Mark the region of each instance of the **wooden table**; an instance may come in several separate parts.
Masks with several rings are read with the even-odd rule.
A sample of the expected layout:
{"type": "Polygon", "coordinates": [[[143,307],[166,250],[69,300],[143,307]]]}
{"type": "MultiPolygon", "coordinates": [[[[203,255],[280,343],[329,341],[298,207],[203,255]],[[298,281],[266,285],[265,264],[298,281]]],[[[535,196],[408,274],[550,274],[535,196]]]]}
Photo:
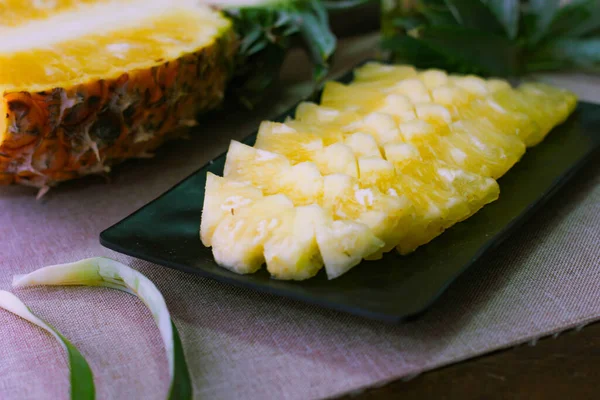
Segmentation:
{"type": "Polygon", "coordinates": [[[525,399],[529,400],[542,399],[598,399],[600,384],[600,323],[596,323],[579,330],[573,330],[554,337],[546,338],[537,342],[498,352],[422,374],[409,380],[399,380],[376,389],[370,389],[356,396],[347,396],[343,399],[380,399],[401,398],[405,400],[416,399],[525,399]]]}

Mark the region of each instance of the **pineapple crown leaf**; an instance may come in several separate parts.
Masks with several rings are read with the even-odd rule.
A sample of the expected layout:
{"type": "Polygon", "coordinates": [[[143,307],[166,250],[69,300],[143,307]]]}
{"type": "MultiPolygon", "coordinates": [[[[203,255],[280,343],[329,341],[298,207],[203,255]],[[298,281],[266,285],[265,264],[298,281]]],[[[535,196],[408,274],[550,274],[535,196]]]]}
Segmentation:
{"type": "Polygon", "coordinates": [[[251,107],[260,101],[266,89],[274,83],[278,75],[287,50],[299,42],[306,50],[313,64],[313,77],[318,83],[324,79],[328,72],[329,61],[336,48],[336,39],[330,29],[328,14],[329,9],[337,11],[358,6],[370,0],[345,0],[338,2],[315,0],[279,0],[276,1],[255,2],[251,5],[225,9],[224,11],[232,20],[241,42],[237,58],[233,81],[230,85],[236,97],[247,107],[251,107]]]}
{"type": "Polygon", "coordinates": [[[390,11],[387,34],[382,44],[384,48],[390,50],[398,61],[409,62],[421,67],[445,67],[453,71],[489,75],[511,76],[543,70],[553,70],[567,68],[577,68],[596,71],[600,69],[600,0],[573,0],[566,4],[559,0],[415,0],[390,11]]]}

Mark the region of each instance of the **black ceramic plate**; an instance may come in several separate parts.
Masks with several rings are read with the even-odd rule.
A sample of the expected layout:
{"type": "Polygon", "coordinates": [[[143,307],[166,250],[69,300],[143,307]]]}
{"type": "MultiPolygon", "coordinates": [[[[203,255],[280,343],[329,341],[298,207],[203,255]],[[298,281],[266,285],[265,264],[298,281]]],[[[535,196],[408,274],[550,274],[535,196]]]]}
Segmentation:
{"type": "MultiPolygon", "coordinates": [[[[500,179],[501,195],[499,200],[485,207],[471,218],[454,226],[438,238],[406,257],[390,253],[383,260],[364,262],[338,279],[328,281],[322,271],[317,277],[301,282],[278,281],[271,279],[265,270],[252,275],[238,275],[218,266],[213,259],[210,250],[201,244],[198,233],[207,170],[221,176],[225,159],[222,155],[143,208],[101,233],[100,241],[106,247],[147,261],[232,284],[291,298],[359,315],[391,322],[399,322],[422,312],[464,271],[485,253],[513,232],[560,187],[567,182],[600,145],[600,106],[580,102],[576,111],[566,123],[554,129],[543,143],[529,150],[518,164],[500,179]]],[[[252,135],[245,142],[252,145],[256,135],[252,135]]]]}

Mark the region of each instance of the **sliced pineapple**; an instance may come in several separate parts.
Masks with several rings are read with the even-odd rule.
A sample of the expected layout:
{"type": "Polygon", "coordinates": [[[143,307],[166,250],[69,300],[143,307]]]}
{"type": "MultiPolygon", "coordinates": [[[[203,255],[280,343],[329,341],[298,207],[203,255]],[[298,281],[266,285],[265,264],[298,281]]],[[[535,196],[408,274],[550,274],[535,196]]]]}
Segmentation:
{"type": "Polygon", "coordinates": [[[497,179],[519,160],[526,148],[542,139],[553,126],[563,121],[575,106],[576,100],[571,94],[542,84],[525,84],[516,90],[503,80],[451,75],[439,70],[418,71],[407,66],[384,66],[371,62],[356,70],[355,81],[348,85],[327,83],[320,105],[306,102],[299,105],[294,119],[288,118],[285,123],[263,122],[254,148],[232,141],[225,166],[224,178],[208,177],[204,213],[201,230],[203,243],[212,245],[217,262],[233,270],[244,273],[257,270],[264,261],[272,276],[279,279],[308,279],[324,267],[330,279],[338,277],[365,259],[376,259],[395,247],[402,254],[407,254],[438,236],[446,229],[472,215],[500,195],[497,179]]]}
{"type": "Polygon", "coordinates": [[[217,226],[212,237],[212,251],[216,262],[220,265],[238,273],[244,274],[256,272],[265,262],[264,251],[264,245],[272,231],[276,230],[282,224],[281,214],[294,208],[292,201],[284,195],[277,194],[258,199],[249,207],[239,209],[237,213],[226,215],[217,226]]]}
{"type": "Polygon", "coordinates": [[[233,140],[228,150],[224,171],[224,177],[252,184],[268,195],[280,193],[284,193],[297,205],[311,204],[319,200],[323,190],[323,178],[316,165],[309,162],[305,162],[291,166],[290,161],[282,155],[248,146],[233,140]]]}
{"type": "Polygon", "coordinates": [[[400,239],[406,232],[406,228],[412,218],[412,205],[407,198],[396,193],[388,195],[381,192],[375,187],[363,186],[355,178],[341,174],[334,174],[325,176],[323,198],[323,206],[326,210],[330,210],[335,219],[359,221],[368,226],[376,237],[385,242],[382,251],[386,252],[394,248],[400,239]]]}
{"type": "Polygon", "coordinates": [[[323,267],[323,262],[316,238],[317,229],[321,229],[328,221],[327,214],[317,204],[289,209],[280,214],[278,218],[279,224],[269,233],[269,237],[264,244],[264,253],[267,269],[273,278],[280,279],[303,280],[313,276],[323,267]]]}
{"type": "Polygon", "coordinates": [[[413,66],[401,65],[385,65],[375,62],[369,62],[360,67],[356,68],[354,71],[354,81],[357,82],[386,81],[394,83],[404,79],[416,77],[417,75],[417,71],[413,66]]]}
{"type": "Polygon", "coordinates": [[[362,260],[378,252],[385,244],[375,236],[365,224],[357,222],[345,220],[336,220],[317,229],[317,240],[328,278],[333,279],[338,277],[345,273],[353,267],[359,264],[362,260]]]}
{"type": "Polygon", "coordinates": [[[240,182],[220,177],[208,172],[205,189],[205,201],[203,207],[200,230],[202,243],[207,247],[211,247],[212,238],[214,231],[223,218],[228,215],[235,215],[235,212],[242,208],[250,206],[257,200],[263,197],[262,191],[247,183],[240,182]]]}

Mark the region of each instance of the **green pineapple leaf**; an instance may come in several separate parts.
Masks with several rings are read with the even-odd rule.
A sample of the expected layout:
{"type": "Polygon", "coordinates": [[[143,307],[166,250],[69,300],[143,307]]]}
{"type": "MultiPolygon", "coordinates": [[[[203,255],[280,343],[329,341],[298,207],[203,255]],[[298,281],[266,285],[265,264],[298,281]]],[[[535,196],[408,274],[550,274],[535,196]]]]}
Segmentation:
{"type": "Polygon", "coordinates": [[[560,8],[560,4],[561,0],[530,0],[530,11],[534,18],[533,34],[530,39],[531,43],[534,44],[538,43],[546,34],[560,8]]]}
{"type": "MultiPolygon", "coordinates": [[[[519,0],[483,0],[483,1],[502,24],[506,33],[510,39],[514,39],[517,37],[519,26],[519,12],[520,4],[519,0]]],[[[478,1],[476,0],[472,3],[478,3],[478,1]]]]}
{"type": "Polygon", "coordinates": [[[485,75],[514,76],[532,72],[576,68],[600,72],[600,0],[572,0],[566,4],[558,0],[418,0],[415,5],[409,1],[408,6],[393,9],[394,17],[386,20],[393,27],[385,32],[388,36],[382,42],[383,48],[391,51],[394,60],[409,60],[419,67],[443,67],[455,72],[471,72],[485,75]],[[412,36],[416,42],[405,37],[412,36]]]}
{"type": "Polygon", "coordinates": [[[232,96],[250,109],[263,98],[266,90],[276,82],[287,51],[298,42],[305,48],[313,65],[313,77],[317,84],[328,74],[330,59],[336,49],[336,39],[330,29],[328,11],[336,12],[364,5],[372,0],[352,0],[332,1],[310,0],[267,0],[250,5],[226,8],[224,12],[232,19],[237,34],[241,41],[232,80],[229,86],[232,96]]]}
{"type": "Polygon", "coordinates": [[[457,64],[463,66],[462,72],[470,72],[485,75],[515,75],[518,69],[517,52],[511,41],[502,36],[463,27],[428,27],[419,29],[418,38],[433,49],[451,59],[455,59],[457,64]]]}
{"type": "Polygon", "coordinates": [[[499,23],[498,19],[485,4],[478,0],[446,0],[445,3],[459,25],[468,28],[480,30],[483,32],[487,32],[497,34],[502,34],[504,30],[503,26],[499,23]]]}

